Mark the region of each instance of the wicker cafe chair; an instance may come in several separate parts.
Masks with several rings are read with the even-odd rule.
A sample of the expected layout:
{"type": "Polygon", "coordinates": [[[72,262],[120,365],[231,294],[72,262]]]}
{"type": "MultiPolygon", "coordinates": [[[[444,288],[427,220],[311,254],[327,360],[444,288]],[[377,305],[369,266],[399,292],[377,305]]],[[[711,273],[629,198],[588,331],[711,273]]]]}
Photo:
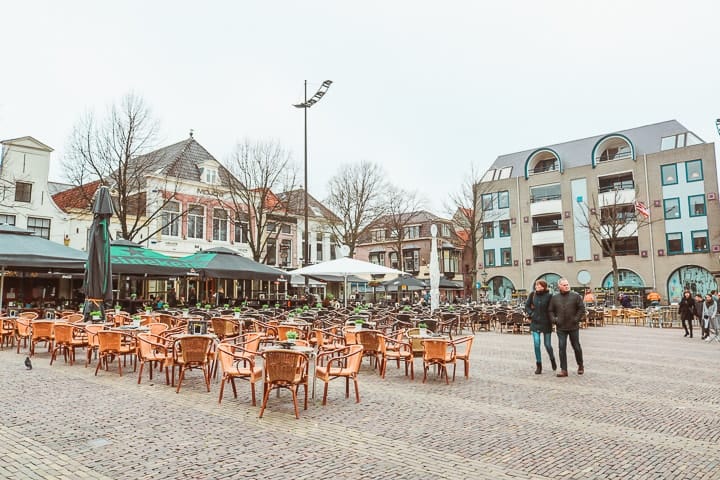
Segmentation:
{"type": "Polygon", "coordinates": [[[363,356],[363,346],[359,344],[356,345],[350,345],[339,350],[332,351],[319,354],[316,363],[315,377],[324,382],[324,389],[322,406],[326,404],[329,382],[334,379],[339,378],[345,378],[346,386],[346,398],[349,398],[349,383],[352,378],[356,396],[356,403],[360,402],[359,392],[357,378],[363,356]]]}
{"type": "Polygon", "coordinates": [[[6,343],[8,347],[11,347],[14,341],[15,337],[15,330],[16,330],[14,318],[2,317],[0,320],[2,320],[0,331],[0,351],[6,343]]]}
{"type": "Polygon", "coordinates": [[[470,354],[474,339],[474,336],[470,335],[454,339],[452,342],[455,347],[456,351],[455,356],[456,360],[463,361],[464,367],[464,374],[465,378],[469,378],[470,358],[470,354]]]}
{"type": "Polygon", "coordinates": [[[131,354],[135,353],[135,341],[132,336],[118,331],[101,330],[96,333],[98,345],[98,363],[95,372],[95,376],[103,363],[105,363],[106,370],[109,369],[109,363],[117,356],[119,376],[122,376],[122,370],[121,357],[126,357],[131,354]]]}
{"type": "Polygon", "coordinates": [[[176,393],[179,393],[184,377],[186,371],[199,368],[203,373],[206,386],[208,393],[210,390],[210,365],[211,357],[210,353],[213,342],[212,337],[203,335],[187,335],[176,339],[173,348],[173,366],[178,365],[180,368],[176,393]]]}
{"type": "Polygon", "coordinates": [[[279,324],[276,328],[277,328],[277,339],[281,341],[287,340],[287,334],[290,332],[295,332],[297,336],[295,337],[298,339],[304,339],[306,336],[304,330],[296,326],[292,326],[279,324]]]}
{"type": "Polygon", "coordinates": [[[56,323],[54,327],[54,346],[51,357],[50,365],[52,365],[56,357],[58,352],[62,351],[66,363],[69,355],[71,367],[75,359],[75,349],[88,346],[88,339],[83,327],[78,326],[67,323],[56,323]]]}
{"type": "Polygon", "coordinates": [[[240,335],[241,330],[239,321],[230,318],[218,317],[211,317],[211,326],[214,334],[222,341],[228,338],[233,338],[240,335]]]}
{"type": "MultiPolygon", "coordinates": [[[[257,354],[257,350],[247,350],[241,345],[235,345],[227,343],[220,343],[217,352],[219,362],[223,371],[218,402],[220,404],[223,397],[225,384],[230,383],[233,391],[234,397],[237,398],[237,391],[235,383],[236,378],[244,379],[249,381],[251,390],[252,405],[256,407],[255,383],[262,378],[262,368],[255,363],[255,358],[257,354]]],[[[257,333],[257,342],[259,345],[259,336],[257,333]]]]}
{"type": "Polygon", "coordinates": [[[299,414],[297,402],[297,389],[302,385],[305,389],[305,394],[304,409],[307,409],[308,385],[308,359],[303,353],[290,350],[271,349],[263,353],[264,365],[263,403],[258,418],[262,418],[265,409],[267,405],[271,390],[284,388],[290,390],[293,400],[295,416],[299,420],[299,414]]]}
{"type": "Polygon", "coordinates": [[[356,343],[363,346],[362,357],[369,357],[371,366],[376,367],[382,362],[382,356],[379,336],[382,334],[376,330],[369,330],[361,329],[356,332],[356,343]]]}
{"type": "Polygon", "coordinates": [[[413,361],[414,359],[411,345],[408,341],[404,341],[402,337],[398,338],[394,338],[382,335],[378,335],[381,357],[381,363],[380,370],[381,378],[385,378],[387,364],[388,360],[395,361],[399,369],[401,360],[405,365],[405,374],[407,377],[409,369],[411,380],[414,380],[414,368],[413,361]]]}
{"type": "Polygon", "coordinates": [[[47,342],[48,346],[48,351],[52,351],[53,343],[55,322],[51,321],[32,321],[31,326],[30,356],[34,356],[36,345],[41,342],[47,342]]]}
{"type": "Polygon", "coordinates": [[[447,370],[447,365],[453,364],[453,382],[455,378],[456,352],[455,345],[450,341],[442,339],[422,339],[423,349],[423,369],[424,367],[423,383],[426,383],[428,369],[433,365],[437,366],[440,372],[440,377],[444,373],[447,385],[449,382],[447,370]]]}
{"type": "Polygon", "coordinates": [[[98,332],[104,330],[104,326],[99,324],[93,325],[88,325],[84,328],[87,336],[86,357],[86,361],[85,365],[86,369],[91,362],[93,353],[97,352],[99,348],[98,332]]]}
{"type": "MultiPolygon", "coordinates": [[[[165,370],[166,382],[167,386],[171,384],[169,376],[169,368],[172,364],[173,356],[163,337],[158,336],[151,333],[141,333],[137,335],[138,346],[137,351],[138,362],[140,363],[138,375],[138,384],[140,384],[145,364],[149,364],[149,379],[152,380],[153,367],[156,365],[160,368],[165,370]]],[[[166,327],[166,324],[159,324],[162,325],[166,327]]],[[[174,374],[173,376],[173,385],[174,383],[174,374]]]]}
{"type": "Polygon", "coordinates": [[[32,337],[31,325],[30,320],[18,317],[15,320],[14,324],[15,328],[14,332],[15,340],[17,345],[16,349],[16,353],[20,354],[20,347],[22,342],[27,347],[28,341],[32,337]]]}

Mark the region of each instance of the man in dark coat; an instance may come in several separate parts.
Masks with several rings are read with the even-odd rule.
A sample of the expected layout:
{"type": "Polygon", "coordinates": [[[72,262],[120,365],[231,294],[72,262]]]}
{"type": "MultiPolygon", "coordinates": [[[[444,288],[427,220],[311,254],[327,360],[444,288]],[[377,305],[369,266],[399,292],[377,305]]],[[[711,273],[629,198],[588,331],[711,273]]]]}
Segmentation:
{"type": "Polygon", "coordinates": [[[579,338],[579,327],[581,319],[585,313],[585,309],[582,297],[575,292],[571,291],[568,280],[562,277],[558,282],[559,293],[557,293],[551,298],[548,310],[552,323],[556,325],[560,360],[560,372],[556,375],[559,377],[568,377],[566,348],[568,336],[570,337],[570,342],[573,349],[578,367],[578,375],[584,374],[583,356],[579,338]]]}

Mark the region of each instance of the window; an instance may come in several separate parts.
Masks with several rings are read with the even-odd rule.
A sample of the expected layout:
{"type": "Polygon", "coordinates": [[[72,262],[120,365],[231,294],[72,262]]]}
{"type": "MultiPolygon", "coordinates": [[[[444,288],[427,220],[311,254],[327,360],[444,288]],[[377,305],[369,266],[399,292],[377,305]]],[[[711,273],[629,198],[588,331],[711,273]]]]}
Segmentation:
{"type": "Polygon", "coordinates": [[[419,271],[419,250],[414,249],[412,250],[403,250],[403,258],[404,270],[408,272],[415,272],[419,271]]]}
{"type": "Polygon", "coordinates": [[[493,222],[482,223],[483,237],[485,239],[489,239],[494,238],[494,233],[493,222]]]}
{"type": "Polygon", "coordinates": [[[512,171],[512,167],[502,167],[504,168],[500,169],[499,174],[496,179],[505,179],[510,178],[511,173],[512,171]]]}
{"type": "Polygon", "coordinates": [[[618,256],[635,255],[639,255],[638,237],[625,237],[623,238],[615,238],[613,245],[611,245],[609,239],[603,239],[602,244],[603,257],[609,257],[611,253],[611,246],[614,246],[615,255],[618,256]]]}
{"type": "Polygon", "coordinates": [[[213,211],[213,240],[220,241],[227,241],[228,228],[228,215],[226,210],[214,208],[213,211]]]}
{"type": "Polygon", "coordinates": [[[31,202],[32,184],[24,182],[16,182],[15,187],[15,202],[24,202],[28,203],[31,202]]]}
{"type": "Polygon", "coordinates": [[[494,249],[489,249],[491,250],[484,250],[484,263],[486,267],[491,267],[495,266],[495,253],[494,249]]]}
{"type": "Polygon", "coordinates": [[[397,269],[398,267],[398,256],[396,252],[390,252],[389,254],[390,266],[393,268],[397,269]]]}
{"type": "Polygon", "coordinates": [[[553,215],[537,216],[532,218],[532,232],[537,232],[557,230],[563,230],[563,222],[562,218],[560,214],[555,214],[553,215]]]}
{"type": "Polygon", "coordinates": [[[681,254],[683,253],[683,249],[682,234],[680,233],[666,233],[667,255],[681,254]]]}
{"type": "Polygon", "coordinates": [[[165,204],[160,216],[160,221],[162,226],[161,233],[162,235],[173,236],[177,237],[179,235],[180,217],[180,202],[170,201],[165,204]]]}
{"type": "Polygon", "coordinates": [[[697,145],[703,143],[700,139],[691,132],[684,132],[679,134],[661,138],[661,150],[668,150],[676,148],[681,148],[687,146],[697,145]]]}
{"type": "Polygon", "coordinates": [[[556,171],[559,170],[559,161],[554,157],[546,158],[538,161],[535,165],[532,172],[534,174],[556,171]]]}
{"type": "Polygon", "coordinates": [[[451,227],[447,224],[441,224],[441,236],[446,237],[450,237],[451,235],[451,227]]]}
{"type": "Polygon", "coordinates": [[[617,144],[609,146],[603,150],[598,160],[599,162],[629,158],[631,157],[631,151],[630,146],[623,142],[622,144],[617,144]]]}
{"type": "Polygon", "coordinates": [[[672,185],[678,183],[677,170],[677,164],[671,164],[667,165],[661,165],[661,175],[662,185],[672,185]]]}
{"type": "Polygon", "coordinates": [[[319,262],[323,261],[323,233],[321,232],[317,232],[316,235],[316,261],[319,262]]]}
{"type": "Polygon", "coordinates": [[[492,194],[483,194],[481,198],[482,198],[482,207],[483,211],[486,211],[493,210],[493,198],[492,194]]]}
{"type": "Polygon", "coordinates": [[[504,266],[511,266],[512,264],[512,259],[511,248],[502,248],[500,249],[501,261],[501,265],[504,266]]]}
{"type": "Polygon", "coordinates": [[[552,184],[550,185],[546,185],[534,187],[531,190],[531,203],[540,202],[540,201],[557,200],[561,198],[561,189],[559,184],[552,184]]]}
{"type": "Polygon", "coordinates": [[[693,252],[709,252],[708,239],[708,230],[703,230],[699,231],[691,231],[692,244],[692,248],[693,252]]]}
{"type": "Polygon", "coordinates": [[[389,237],[392,239],[397,239],[398,237],[398,230],[394,228],[391,228],[389,233],[389,237]]]}
{"type": "Polygon", "coordinates": [[[276,228],[276,224],[273,222],[267,222],[266,225],[266,231],[269,232],[274,232],[276,228]]]}
{"type": "Polygon", "coordinates": [[[414,225],[416,226],[404,227],[403,232],[404,238],[407,239],[412,239],[419,238],[420,234],[420,226],[418,225],[414,225]]]}
{"type": "Polygon", "coordinates": [[[0,223],[5,223],[5,224],[14,226],[16,223],[16,219],[15,215],[4,214],[0,214],[0,223]]]}
{"type": "Polygon", "coordinates": [[[385,230],[383,229],[379,229],[377,230],[373,230],[372,233],[372,241],[375,242],[380,242],[385,240],[385,230]]]}
{"type": "Polygon", "coordinates": [[[378,265],[385,265],[385,252],[378,252],[374,253],[370,253],[369,258],[370,263],[372,263],[378,265]]]}
{"type": "Polygon", "coordinates": [[[458,254],[457,250],[449,249],[442,249],[440,253],[441,258],[440,259],[442,267],[442,272],[447,273],[453,273],[458,271],[458,254]]]}
{"type": "Polygon", "coordinates": [[[671,198],[663,200],[664,210],[664,219],[676,219],[681,217],[680,208],[680,202],[679,198],[671,198]]]}
{"type": "Polygon", "coordinates": [[[33,232],[38,236],[49,240],[50,236],[51,219],[46,219],[34,217],[28,217],[27,222],[27,229],[32,232],[33,232]]]}
{"type": "Polygon", "coordinates": [[[498,208],[502,209],[505,208],[509,208],[509,192],[507,191],[502,191],[498,193],[498,208]]]}
{"type": "Polygon", "coordinates": [[[705,216],[706,214],[705,196],[702,194],[698,195],[695,195],[688,197],[689,207],[689,212],[691,217],[701,216],[705,216]]]}
{"type": "Polygon", "coordinates": [[[336,249],[338,242],[337,238],[335,234],[331,234],[330,237],[330,260],[334,260],[337,258],[336,249]]]}
{"type": "Polygon", "coordinates": [[[600,221],[601,225],[608,225],[615,226],[610,228],[611,231],[615,227],[619,227],[628,222],[636,221],[637,215],[634,205],[612,205],[612,206],[601,209],[601,214],[600,221]]]}
{"type": "Polygon", "coordinates": [[[598,180],[598,189],[599,193],[603,193],[608,192],[622,190],[633,190],[635,187],[632,172],[626,172],[626,173],[601,177],[598,180]]]}
{"type": "Polygon", "coordinates": [[[686,176],[687,182],[691,182],[702,181],[704,177],[703,172],[702,159],[695,160],[689,161],[685,163],[686,172],[686,176]]]}
{"type": "Polygon", "coordinates": [[[289,267],[292,263],[292,241],[288,239],[281,240],[280,249],[280,267],[289,267]]]}
{"type": "Polygon", "coordinates": [[[564,259],[564,244],[549,244],[545,245],[538,245],[533,247],[534,262],[549,261],[556,261],[564,259]]]}
{"type": "Polygon", "coordinates": [[[195,238],[200,239],[204,238],[204,207],[197,205],[191,205],[188,210],[188,232],[187,234],[188,238],[195,238]]]}
{"type": "Polygon", "coordinates": [[[235,242],[244,243],[248,243],[249,224],[240,220],[240,218],[236,216],[235,223],[234,228],[235,226],[234,238],[235,242]]]}
{"type": "Polygon", "coordinates": [[[280,225],[281,233],[286,234],[290,234],[291,232],[291,225],[287,224],[282,224],[280,225]]]}
{"type": "Polygon", "coordinates": [[[508,220],[503,220],[499,222],[499,236],[502,237],[507,237],[511,235],[510,232],[510,221],[508,220]]]}
{"type": "Polygon", "coordinates": [[[268,239],[266,246],[266,264],[273,265],[277,265],[277,256],[276,239],[268,239]]]}
{"type": "Polygon", "coordinates": [[[207,168],[203,168],[203,182],[212,185],[217,183],[217,179],[218,175],[217,170],[210,168],[205,167],[207,168]]]}
{"type": "Polygon", "coordinates": [[[483,176],[480,182],[481,183],[492,181],[494,179],[495,169],[489,169],[483,176]]]}

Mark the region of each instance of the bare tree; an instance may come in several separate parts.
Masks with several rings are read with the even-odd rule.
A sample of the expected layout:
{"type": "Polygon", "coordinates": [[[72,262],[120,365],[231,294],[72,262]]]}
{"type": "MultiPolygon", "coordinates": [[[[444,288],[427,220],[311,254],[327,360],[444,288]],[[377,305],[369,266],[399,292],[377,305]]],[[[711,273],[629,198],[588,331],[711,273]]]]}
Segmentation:
{"type": "Polygon", "coordinates": [[[385,200],[384,207],[386,213],[375,224],[384,227],[391,241],[391,251],[397,254],[399,269],[406,270],[402,264],[402,247],[407,235],[406,234],[405,228],[415,222],[425,205],[424,199],[420,197],[418,193],[414,191],[407,191],[394,186],[389,186],[385,200]]]}
{"type": "MultiPolygon", "coordinates": [[[[481,183],[482,176],[473,164],[468,174],[459,189],[450,194],[449,202],[444,206],[451,217],[457,231],[463,231],[467,233],[467,241],[466,248],[470,248],[471,259],[470,274],[474,283],[476,279],[479,253],[478,244],[482,236],[485,217],[482,205],[482,195],[489,191],[490,182],[481,183]]],[[[473,299],[477,301],[477,289],[473,288],[473,299]]]]}
{"type": "MultiPolygon", "coordinates": [[[[581,214],[576,220],[579,227],[588,231],[593,240],[601,249],[603,255],[611,259],[613,278],[613,298],[617,299],[619,284],[619,272],[617,257],[627,255],[638,255],[638,233],[641,229],[661,219],[653,219],[641,213],[647,212],[643,204],[628,203],[630,190],[617,188],[609,195],[602,196],[597,199],[593,198],[590,204],[582,203],[581,214]]],[[[637,199],[637,192],[631,197],[637,199]]]]}
{"type": "Polygon", "coordinates": [[[325,202],[330,209],[342,220],[342,224],[327,223],[331,230],[341,242],[349,247],[349,256],[352,257],[360,238],[370,224],[384,213],[384,207],[382,195],[385,187],[383,170],[379,165],[365,160],[359,163],[342,165],[336,175],[330,179],[328,185],[329,195],[325,202]]]}
{"type": "MultiPolygon", "coordinates": [[[[162,215],[162,208],[175,197],[176,185],[168,187],[169,181],[166,177],[163,200],[151,212],[147,208],[147,180],[157,168],[155,156],[147,153],[155,147],[159,126],[142,98],[130,92],[122,98],[119,103],[111,106],[106,116],[98,122],[92,113],[86,113],[75,125],[63,164],[66,178],[77,187],[85,187],[95,182],[110,186],[115,204],[116,216],[123,238],[132,240],[162,215]]],[[[78,193],[85,196],[88,206],[95,189],[77,188],[78,193]]],[[[165,225],[161,225],[157,231],[161,230],[165,225]]]]}
{"type": "Polygon", "coordinates": [[[267,258],[267,244],[269,240],[276,240],[281,232],[280,222],[289,222],[286,206],[274,193],[291,191],[295,188],[297,177],[297,169],[291,160],[291,155],[276,141],[245,141],[237,145],[236,149],[226,162],[226,167],[232,175],[228,178],[229,190],[225,195],[225,203],[237,213],[233,223],[246,220],[250,226],[248,234],[248,245],[255,261],[264,262],[267,258]],[[268,232],[268,225],[276,225],[272,232],[268,232]]]}

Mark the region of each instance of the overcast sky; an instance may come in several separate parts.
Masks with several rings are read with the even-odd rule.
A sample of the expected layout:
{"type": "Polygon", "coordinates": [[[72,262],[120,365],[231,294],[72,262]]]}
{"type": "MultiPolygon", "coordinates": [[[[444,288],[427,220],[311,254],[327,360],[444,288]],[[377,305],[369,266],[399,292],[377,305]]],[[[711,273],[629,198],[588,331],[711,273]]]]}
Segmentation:
{"type": "Polygon", "coordinates": [[[73,126],[86,110],[101,113],[131,90],[143,97],[162,126],[162,146],[185,139],[190,131],[221,162],[241,139],[278,139],[303,164],[303,115],[290,105],[303,99],[303,80],[308,79],[310,96],[326,78],[334,82],[326,96],[309,111],[309,192],[320,199],[325,198],[327,181],[344,163],[368,160],[382,164],[391,182],[424,194],[431,210],[444,216],[443,201],[463,180],[473,163],[483,172],[499,155],[676,118],[707,142],[716,142],[715,118],[720,116],[719,28],[720,1],[539,1],[311,1],[28,1],[4,3],[0,28],[0,139],[30,135],[55,148],[50,180],[63,180],[59,165],[73,126]]]}

